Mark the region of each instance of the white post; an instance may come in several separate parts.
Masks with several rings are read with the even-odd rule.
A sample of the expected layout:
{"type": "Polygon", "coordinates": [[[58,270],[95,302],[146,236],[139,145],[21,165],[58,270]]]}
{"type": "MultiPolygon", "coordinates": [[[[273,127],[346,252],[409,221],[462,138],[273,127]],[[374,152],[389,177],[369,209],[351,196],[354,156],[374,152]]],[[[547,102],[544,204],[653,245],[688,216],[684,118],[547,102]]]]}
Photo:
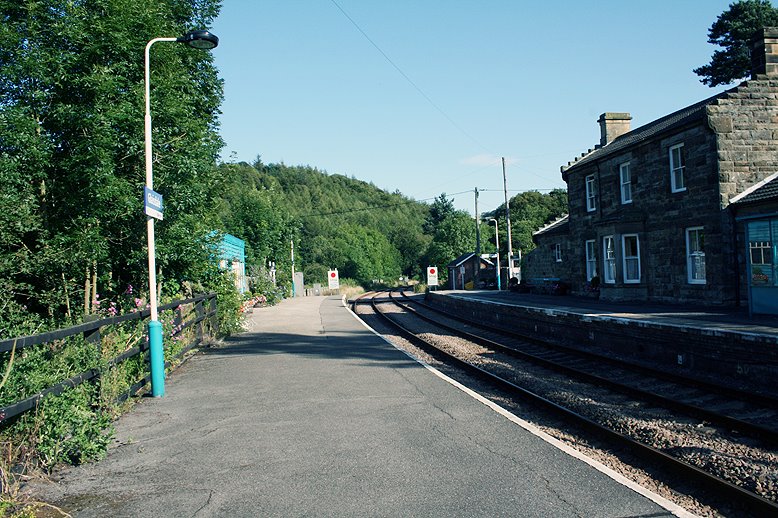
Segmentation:
{"type": "MultiPolygon", "coordinates": [[[[148,266],[149,270],[149,299],[150,311],[149,334],[149,343],[152,395],[161,398],[164,394],[164,355],[161,323],[158,320],[154,224],[154,218],[147,215],[148,266]]],[[[145,151],[146,186],[153,191],[153,169],[150,103],[150,48],[157,41],[177,41],[177,38],[155,38],[148,42],[145,48],[145,151]]]]}

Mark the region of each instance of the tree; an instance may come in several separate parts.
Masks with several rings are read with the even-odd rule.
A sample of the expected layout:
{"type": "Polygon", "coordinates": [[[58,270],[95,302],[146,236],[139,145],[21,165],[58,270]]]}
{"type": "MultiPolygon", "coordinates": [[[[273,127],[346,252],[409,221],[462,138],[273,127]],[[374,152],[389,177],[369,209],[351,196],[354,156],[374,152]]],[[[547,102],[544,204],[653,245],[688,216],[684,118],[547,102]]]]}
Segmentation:
{"type": "Polygon", "coordinates": [[[476,239],[475,224],[472,216],[464,211],[455,211],[443,219],[437,226],[434,236],[423,258],[425,263],[424,267],[429,265],[438,266],[440,273],[439,282],[445,283],[447,275],[445,265],[464,253],[475,251],[476,239]]]}
{"type": "MultiPolygon", "coordinates": [[[[144,77],[142,55],[147,41],[154,37],[184,34],[188,29],[204,28],[218,14],[219,0],[0,0],[0,176],[5,187],[0,225],[0,297],[0,324],[6,324],[15,305],[56,320],[64,315],[68,299],[77,300],[79,287],[83,288],[85,277],[97,278],[102,295],[131,283],[137,286],[146,278],[145,219],[142,214],[144,77]]],[[[155,46],[152,52],[152,115],[154,119],[155,189],[165,195],[165,220],[157,226],[157,265],[162,269],[164,285],[176,290],[184,280],[195,280],[212,261],[204,245],[210,230],[216,158],[222,144],[216,129],[223,88],[210,54],[172,44],[155,46]]]]}
{"type": "Polygon", "coordinates": [[[453,199],[447,199],[445,193],[441,193],[430,206],[429,213],[425,219],[423,227],[423,232],[430,234],[434,234],[437,226],[439,224],[456,211],[453,204],[453,199]]]}
{"type": "Polygon", "coordinates": [[[772,6],[770,0],[740,0],[731,4],[727,10],[723,12],[711,26],[708,33],[708,42],[723,47],[724,50],[715,50],[710,63],[693,70],[695,74],[702,77],[701,82],[711,87],[728,84],[749,77],[751,68],[750,49],[750,42],[753,35],[756,31],[764,27],[778,25],[778,10],[772,6]]]}

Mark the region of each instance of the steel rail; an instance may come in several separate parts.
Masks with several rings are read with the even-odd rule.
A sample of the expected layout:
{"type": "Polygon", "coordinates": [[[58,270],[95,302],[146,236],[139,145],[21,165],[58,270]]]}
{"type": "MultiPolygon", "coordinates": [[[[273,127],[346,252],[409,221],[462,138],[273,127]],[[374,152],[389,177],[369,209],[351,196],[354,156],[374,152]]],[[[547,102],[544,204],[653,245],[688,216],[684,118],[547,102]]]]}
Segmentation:
{"type": "MultiPolygon", "coordinates": [[[[697,418],[707,420],[718,425],[747,434],[773,444],[778,443],[778,430],[772,429],[698,406],[638,388],[573,367],[526,352],[518,350],[512,347],[449,325],[422,314],[399,301],[390,293],[390,299],[396,304],[419,318],[469,340],[520,359],[534,363],[597,385],[616,390],[624,394],[661,405],[697,418]]],[[[458,318],[446,316],[454,321],[458,318]]],[[[621,367],[629,370],[628,366],[621,367]]]]}
{"type": "Polygon", "coordinates": [[[773,409],[778,409],[778,398],[769,395],[750,392],[735,388],[726,387],[721,385],[694,378],[678,375],[646,366],[616,359],[611,357],[555,343],[545,339],[532,336],[501,327],[492,327],[464,316],[455,314],[418,300],[408,297],[406,293],[402,292],[403,296],[409,301],[437,313],[487,331],[535,344],[580,356],[638,372],[651,375],[657,378],[691,387],[704,389],[752,404],[756,402],[773,409]]]}
{"type": "Polygon", "coordinates": [[[508,391],[519,395],[529,401],[550,410],[583,428],[592,431],[613,441],[637,455],[652,462],[659,462],[685,476],[693,479],[719,494],[723,494],[760,515],[769,516],[778,515],[778,504],[696,467],[650,446],[622,434],[513,383],[497,375],[450,354],[438,348],[406,328],[379,310],[375,300],[377,293],[371,299],[371,306],[376,314],[410,341],[429,353],[447,360],[463,369],[508,391]]]}

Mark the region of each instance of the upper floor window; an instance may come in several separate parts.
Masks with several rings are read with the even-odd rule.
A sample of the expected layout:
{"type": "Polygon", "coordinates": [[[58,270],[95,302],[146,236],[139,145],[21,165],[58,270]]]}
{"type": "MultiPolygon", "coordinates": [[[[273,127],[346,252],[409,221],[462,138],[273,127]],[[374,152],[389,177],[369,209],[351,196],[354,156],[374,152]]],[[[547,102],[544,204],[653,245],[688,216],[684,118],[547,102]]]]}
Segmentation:
{"type": "Polygon", "coordinates": [[[603,255],[604,259],[603,264],[603,281],[610,284],[615,283],[615,278],[616,274],[615,267],[615,242],[613,236],[605,236],[603,239],[603,255]]]}
{"type": "Polygon", "coordinates": [[[588,240],[585,242],[586,258],[586,280],[590,282],[593,277],[597,276],[597,264],[595,242],[594,240],[588,240]]]}
{"type": "Polygon", "coordinates": [[[554,246],[553,253],[555,261],[556,262],[562,262],[561,244],[557,242],[554,246]]]}
{"type": "Polygon", "coordinates": [[[694,227],[686,230],[687,263],[688,281],[691,284],[705,284],[706,280],[704,242],[704,236],[703,227],[694,227]]]}
{"type": "Polygon", "coordinates": [[[640,283],[640,265],[639,242],[638,235],[634,234],[622,236],[622,242],[624,283],[640,283]]]}
{"type": "Polygon", "coordinates": [[[596,210],[596,192],[595,175],[588,175],[585,180],[586,190],[586,207],[589,212],[596,210]]]}
{"type": "Polygon", "coordinates": [[[630,163],[626,162],[619,166],[620,176],[620,180],[621,204],[627,204],[632,202],[631,178],[630,167],[630,163]]]}
{"type": "Polygon", "coordinates": [[[670,167],[671,191],[675,192],[686,191],[685,178],[685,161],[684,144],[677,144],[679,145],[672,146],[669,151],[670,167]]]}

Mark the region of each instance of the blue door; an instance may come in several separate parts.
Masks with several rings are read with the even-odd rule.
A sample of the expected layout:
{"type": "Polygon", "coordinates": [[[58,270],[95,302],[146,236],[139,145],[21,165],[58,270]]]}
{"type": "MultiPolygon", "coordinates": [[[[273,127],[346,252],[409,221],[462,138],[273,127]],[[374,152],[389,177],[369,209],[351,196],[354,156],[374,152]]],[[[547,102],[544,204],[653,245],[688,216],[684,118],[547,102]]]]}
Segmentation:
{"type": "Polygon", "coordinates": [[[748,265],[750,300],[751,313],[763,314],[778,314],[778,250],[776,250],[778,241],[778,218],[773,218],[749,222],[747,228],[748,254],[749,261],[748,265]]]}

